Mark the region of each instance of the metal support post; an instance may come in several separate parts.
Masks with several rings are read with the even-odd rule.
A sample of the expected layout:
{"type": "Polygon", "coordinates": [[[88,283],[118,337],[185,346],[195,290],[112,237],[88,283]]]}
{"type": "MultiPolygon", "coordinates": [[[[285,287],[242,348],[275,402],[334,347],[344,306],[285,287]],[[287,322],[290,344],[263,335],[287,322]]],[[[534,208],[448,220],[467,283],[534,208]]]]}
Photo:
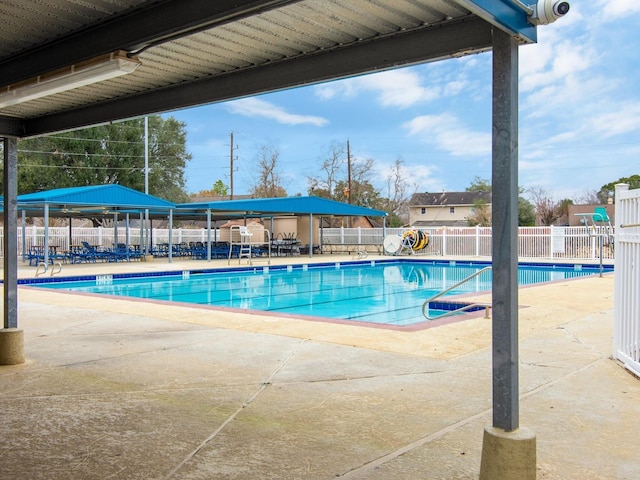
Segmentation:
{"type": "Polygon", "coordinates": [[[493,237],[492,252],[493,274],[492,366],[493,374],[493,426],[509,431],[516,430],[519,426],[518,341],[518,173],[518,51],[516,39],[499,29],[493,29],[493,83],[492,144],[492,209],[493,237]]]}
{"type": "Polygon", "coordinates": [[[17,138],[4,138],[4,166],[3,177],[4,211],[4,234],[3,238],[4,256],[3,262],[4,270],[4,328],[17,328],[17,201],[17,138]]]}
{"type": "Polygon", "coordinates": [[[206,217],[207,239],[207,261],[211,261],[212,256],[211,241],[211,209],[207,209],[206,212],[206,217]]]}

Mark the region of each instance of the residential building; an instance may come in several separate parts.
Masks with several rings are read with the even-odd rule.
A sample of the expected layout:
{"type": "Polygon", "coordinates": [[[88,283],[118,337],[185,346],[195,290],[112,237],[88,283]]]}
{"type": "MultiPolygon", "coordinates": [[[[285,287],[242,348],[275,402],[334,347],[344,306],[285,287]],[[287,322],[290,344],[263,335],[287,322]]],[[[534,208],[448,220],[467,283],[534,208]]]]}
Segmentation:
{"type": "Polygon", "coordinates": [[[425,226],[469,226],[468,218],[473,215],[478,204],[483,202],[490,210],[491,204],[491,192],[468,192],[415,193],[409,201],[409,224],[416,227],[425,226]]]}
{"type": "Polygon", "coordinates": [[[601,204],[593,204],[571,205],[568,206],[568,218],[565,224],[571,226],[579,226],[584,225],[585,218],[587,218],[589,224],[593,224],[593,213],[600,211],[600,212],[605,211],[608,217],[605,221],[596,222],[596,224],[611,225],[615,224],[615,207],[612,203],[607,205],[601,204]]]}

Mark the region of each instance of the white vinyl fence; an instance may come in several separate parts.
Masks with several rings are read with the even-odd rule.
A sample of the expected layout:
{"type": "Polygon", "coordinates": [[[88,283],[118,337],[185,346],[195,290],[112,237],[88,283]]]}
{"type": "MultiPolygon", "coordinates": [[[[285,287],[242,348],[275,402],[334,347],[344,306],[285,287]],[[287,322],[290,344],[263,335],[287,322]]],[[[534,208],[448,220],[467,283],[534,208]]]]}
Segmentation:
{"type": "MultiPolygon", "coordinates": [[[[519,227],[519,256],[523,258],[591,260],[598,260],[602,249],[602,259],[613,259],[613,251],[608,244],[601,249],[599,243],[601,238],[585,227],[519,227]]],[[[454,256],[491,257],[491,237],[492,231],[490,227],[440,227],[438,228],[420,228],[429,235],[429,246],[417,253],[432,256],[454,256]]],[[[382,244],[385,235],[401,235],[406,229],[383,228],[324,228],[322,232],[323,253],[353,252],[362,249],[372,252],[383,253],[382,244]]],[[[117,228],[118,240],[114,242],[114,229],[101,227],[91,228],[74,227],[70,232],[69,227],[50,227],[48,244],[57,247],[57,251],[68,251],[70,245],[79,245],[84,241],[92,245],[110,247],[117,243],[125,243],[131,245],[141,244],[141,233],[139,229],[131,228],[127,236],[127,230],[123,227],[117,228]]],[[[44,245],[45,227],[18,227],[18,250],[21,257],[31,246],[44,245]]],[[[172,234],[172,243],[207,242],[207,229],[175,228],[172,234]]],[[[168,243],[169,237],[168,229],[155,229],[151,231],[152,246],[168,243]]],[[[219,236],[213,231],[211,237],[214,241],[219,236]]],[[[0,255],[4,256],[3,248],[0,241],[0,255]]],[[[0,237],[4,234],[0,227],[0,237]]]]}
{"type": "Polygon", "coordinates": [[[617,185],[615,198],[616,208],[616,242],[614,312],[614,356],[623,363],[631,371],[640,377],[640,189],[628,190],[628,185],[617,185]]]}
{"type": "MultiPolygon", "coordinates": [[[[91,245],[103,247],[111,247],[117,243],[124,243],[130,245],[139,245],[143,243],[140,229],[134,228],[129,229],[127,239],[127,229],[123,227],[117,228],[117,242],[114,238],[114,229],[101,227],[73,227],[70,232],[69,227],[48,227],[48,244],[56,247],[58,251],[68,251],[71,245],[81,245],[83,241],[91,245]]],[[[45,227],[28,226],[24,228],[19,227],[17,232],[18,240],[18,253],[21,258],[33,246],[44,245],[45,227]]],[[[180,229],[173,229],[172,244],[195,242],[204,242],[208,239],[206,229],[180,229]]],[[[150,233],[153,246],[169,242],[169,229],[153,229],[150,233]]],[[[0,243],[0,255],[4,257],[3,243],[0,243]]],[[[4,234],[4,229],[0,226],[0,239],[4,234]]],[[[212,241],[216,233],[212,230],[212,241]]]]}
{"type": "MultiPolygon", "coordinates": [[[[603,260],[613,259],[612,245],[605,244],[600,248],[603,237],[594,234],[594,230],[583,227],[551,227],[520,227],[518,236],[519,248],[519,257],[525,258],[595,260],[599,259],[601,249],[603,260]]],[[[429,246],[420,253],[432,256],[460,256],[491,257],[491,247],[492,229],[488,227],[446,227],[432,228],[423,227],[419,229],[429,235],[429,246]]],[[[402,235],[406,228],[388,228],[384,231],[380,228],[324,228],[322,237],[326,252],[354,251],[354,246],[360,246],[369,251],[382,253],[382,243],[385,235],[402,235]]]]}

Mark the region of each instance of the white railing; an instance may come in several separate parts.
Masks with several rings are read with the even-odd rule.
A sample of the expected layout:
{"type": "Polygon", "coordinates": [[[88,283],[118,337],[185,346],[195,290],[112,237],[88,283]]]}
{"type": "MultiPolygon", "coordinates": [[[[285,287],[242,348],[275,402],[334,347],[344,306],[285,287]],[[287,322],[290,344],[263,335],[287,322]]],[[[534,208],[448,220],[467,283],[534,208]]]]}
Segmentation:
{"type": "MultiPolygon", "coordinates": [[[[600,254],[599,242],[601,237],[595,235],[584,227],[519,227],[519,256],[523,258],[597,260],[600,254]]],[[[492,231],[490,227],[432,227],[420,229],[429,235],[429,246],[419,253],[434,256],[454,256],[491,257],[491,235],[492,231]]],[[[126,243],[132,245],[141,244],[140,229],[130,228],[128,236],[125,227],[118,228],[118,240],[114,242],[114,229],[101,227],[87,228],[49,227],[49,245],[55,245],[61,251],[69,250],[69,245],[78,245],[85,241],[90,244],[109,248],[115,243],[126,243]]],[[[323,228],[322,233],[322,244],[326,253],[352,250],[354,246],[382,253],[382,244],[385,235],[401,235],[406,229],[398,228],[388,228],[384,231],[380,228],[323,228]]],[[[21,256],[33,245],[44,245],[45,227],[18,227],[18,251],[21,256]]],[[[207,238],[206,228],[175,228],[172,234],[172,243],[206,242],[207,238]]],[[[169,229],[154,228],[151,232],[152,247],[169,242],[169,229]]],[[[602,250],[602,259],[613,259],[613,249],[606,244],[602,250]]],[[[219,234],[212,231],[211,240],[219,239],[219,234]]],[[[0,256],[4,254],[0,240],[0,256]]],[[[0,239],[4,230],[0,228],[0,239]]]]}
{"type": "Polygon", "coordinates": [[[640,297],[639,293],[640,289],[640,189],[628,190],[628,185],[616,185],[615,204],[616,233],[615,242],[616,255],[615,264],[614,325],[614,356],[623,363],[631,371],[640,377],[640,297]]]}
{"type": "MultiPolygon", "coordinates": [[[[602,237],[584,227],[551,227],[520,227],[518,237],[519,257],[526,258],[595,260],[600,258],[600,242],[602,237]]],[[[429,246],[421,253],[433,256],[456,256],[491,257],[491,247],[492,229],[488,227],[423,227],[419,229],[429,234],[429,246]]],[[[345,250],[353,244],[380,250],[384,235],[402,235],[406,228],[387,228],[385,232],[380,228],[324,228],[322,234],[322,243],[328,252],[345,250]]],[[[606,244],[602,249],[602,257],[609,260],[613,259],[612,245],[606,244]]]]}

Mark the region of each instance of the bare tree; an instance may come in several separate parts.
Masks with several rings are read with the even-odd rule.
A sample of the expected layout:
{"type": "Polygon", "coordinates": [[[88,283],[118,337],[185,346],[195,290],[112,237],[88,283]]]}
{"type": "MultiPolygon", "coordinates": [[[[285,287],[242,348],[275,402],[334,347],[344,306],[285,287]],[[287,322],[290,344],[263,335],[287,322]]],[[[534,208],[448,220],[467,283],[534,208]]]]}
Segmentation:
{"type": "Polygon", "coordinates": [[[574,200],[576,204],[596,205],[601,203],[599,198],[598,191],[592,190],[590,191],[586,191],[574,200]]]}
{"type": "Polygon", "coordinates": [[[338,175],[343,171],[345,163],[345,146],[337,142],[333,142],[329,147],[325,158],[322,162],[321,168],[322,174],[307,177],[309,188],[309,194],[311,194],[327,198],[333,198],[335,185],[338,181],[338,175]]]}
{"type": "Polygon", "coordinates": [[[480,200],[475,202],[471,213],[467,218],[467,222],[469,226],[475,226],[488,227],[492,225],[492,212],[489,204],[485,201],[480,200]]]}
{"type": "Polygon", "coordinates": [[[400,226],[404,224],[408,218],[407,203],[410,197],[417,192],[418,185],[414,183],[412,187],[404,174],[403,162],[402,158],[397,158],[387,178],[387,201],[386,210],[390,216],[387,223],[390,227],[400,226]]]}
{"type": "Polygon", "coordinates": [[[256,182],[250,192],[252,196],[259,198],[266,198],[287,196],[286,190],[281,186],[281,176],[278,168],[278,164],[280,153],[278,147],[272,144],[266,144],[258,147],[257,158],[257,173],[256,182]]]}
{"type": "Polygon", "coordinates": [[[556,220],[562,216],[562,208],[559,202],[551,197],[551,195],[543,188],[539,187],[529,188],[529,192],[535,206],[537,222],[540,225],[553,225],[556,220]]]}
{"type": "Polygon", "coordinates": [[[364,160],[356,159],[351,161],[351,191],[349,191],[349,186],[347,183],[347,195],[350,197],[351,203],[364,206],[370,206],[374,204],[379,196],[380,192],[372,188],[371,179],[373,172],[374,159],[368,159],[364,160]]]}

